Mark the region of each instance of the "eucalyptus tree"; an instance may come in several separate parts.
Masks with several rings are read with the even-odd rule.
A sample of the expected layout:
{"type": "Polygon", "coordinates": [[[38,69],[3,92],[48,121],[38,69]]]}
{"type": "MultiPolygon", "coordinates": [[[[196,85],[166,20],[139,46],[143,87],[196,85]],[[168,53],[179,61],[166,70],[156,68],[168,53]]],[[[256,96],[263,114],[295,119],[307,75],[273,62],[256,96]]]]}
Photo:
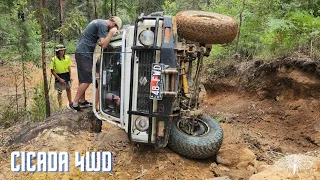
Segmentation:
{"type": "Polygon", "coordinates": [[[45,52],[46,44],[46,34],[44,22],[43,11],[43,4],[42,0],[37,1],[39,2],[38,9],[39,7],[39,19],[41,30],[41,39],[42,57],[42,62],[43,80],[44,90],[46,106],[46,115],[47,117],[50,116],[50,108],[49,93],[47,77],[46,68],[46,56],[45,52]]]}

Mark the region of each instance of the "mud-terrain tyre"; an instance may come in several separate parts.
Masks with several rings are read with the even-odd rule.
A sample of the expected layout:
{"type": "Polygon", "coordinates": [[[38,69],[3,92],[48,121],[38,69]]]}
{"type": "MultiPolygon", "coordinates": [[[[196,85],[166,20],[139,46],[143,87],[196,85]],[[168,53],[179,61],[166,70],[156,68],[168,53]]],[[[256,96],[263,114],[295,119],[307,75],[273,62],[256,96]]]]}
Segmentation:
{"type": "Polygon", "coordinates": [[[172,129],[171,127],[171,132],[168,145],[171,150],[184,157],[191,159],[205,159],[214,156],[219,150],[221,146],[223,139],[223,131],[219,123],[211,117],[206,115],[201,116],[197,117],[207,124],[209,128],[208,132],[206,134],[199,136],[193,136],[186,133],[180,129],[178,124],[179,120],[177,119],[173,120],[172,129]]]}
{"type": "Polygon", "coordinates": [[[235,38],[238,32],[238,23],[231,17],[220,14],[210,12],[187,10],[178,12],[176,15],[176,19],[178,36],[185,39],[201,43],[202,44],[224,44],[231,43],[235,38]]]}

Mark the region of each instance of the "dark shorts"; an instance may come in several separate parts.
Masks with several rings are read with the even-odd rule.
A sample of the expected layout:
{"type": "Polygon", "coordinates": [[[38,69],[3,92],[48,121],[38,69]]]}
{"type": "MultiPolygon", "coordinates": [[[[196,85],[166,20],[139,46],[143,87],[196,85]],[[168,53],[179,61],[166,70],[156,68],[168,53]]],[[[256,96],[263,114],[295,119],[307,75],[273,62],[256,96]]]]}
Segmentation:
{"type": "Polygon", "coordinates": [[[92,75],[93,59],[86,56],[81,55],[76,53],[75,56],[75,57],[77,64],[78,78],[80,83],[92,83],[92,75]]]}

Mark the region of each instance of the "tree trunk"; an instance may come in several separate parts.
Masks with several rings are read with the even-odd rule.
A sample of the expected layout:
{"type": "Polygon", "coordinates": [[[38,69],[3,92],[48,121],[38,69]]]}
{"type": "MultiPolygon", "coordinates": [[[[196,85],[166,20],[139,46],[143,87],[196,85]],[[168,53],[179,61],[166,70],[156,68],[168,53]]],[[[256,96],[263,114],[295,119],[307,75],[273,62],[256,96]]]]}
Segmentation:
{"type": "Polygon", "coordinates": [[[107,14],[107,0],[104,0],[103,8],[104,14],[105,19],[107,19],[108,15],[107,14]]]}
{"type": "Polygon", "coordinates": [[[313,40],[311,38],[310,47],[310,56],[312,59],[313,55],[313,40]]]}
{"type": "Polygon", "coordinates": [[[22,70],[23,86],[24,102],[24,110],[28,109],[27,108],[27,96],[26,85],[26,81],[25,72],[26,74],[25,70],[26,72],[25,64],[25,60],[23,54],[22,57],[22,70]]]}
{"type": "Polygon", "coordinates": [[[94,9],[95,15],[95,19],[98,19],[98,15],[97,10],[96,0],[94,0],[94,9]]]}
{"type": "Polygon", "coordinates": [[[15,70],[14,76],[15,80],[14,82],[15,84],[15,96],[16,110],[16,116],[18,116],[19,112],[19,106],[18,99],[19,101],[18,96],[18,77],[17,68],[16,64],[14,68],[15,70]]]}
{"type": "MultiPolygon", "coordinates": [[[[59,5],[60,9],[59,7],[60,11],[59,13],[60,23],[60,27],[62,30],[63,18],[63,9],[62,0],[59,0],[59,5]]],[[[63,36],[61,32],[60,33],[60,43],[63,44],[63,36]]]]}
{"type": "Polygon", "coordinates": [[[239,27],[237,35],[236,50],[236,54],[240,55],[239,54],[238,50],[239,46],[240,34],[241,30],[243,15],[243,13],[245,5],[245,0],[242,0],[242,7],[240,13],[239,27]]]}
{"type": "Polygon", "coordinates": [[[91,10],[90,4],[90,0],[87,0],[87,18],[89,23],[91,20],[91,13],[90,10],[91,12],[90,8],[91,10]]]}
{"type": "Polygon", "coordinates": [[[43,75],[44,91],[45,95],[46,109],[46,115],[47,117],[50,116],[50,107],[49,94],[47,78],[46,67],[46,58],[45,49],[46,37],[43,13],[42,10],[42,0],[39,0],[39,10],[41,33],[41,38],[42,56],[42,67],[43,75]]]}
{"type": "Polygon", "coordinates": [[[118,1],[116,0],[114,0],[114,16],[117,16],[117,11],[118,1]]]}
{"type": "Polygon", "coordinates": [[[114,15],[113,10],[113,0],[111,0],[110,11],[111,16],[113,16],[114,15]]]}

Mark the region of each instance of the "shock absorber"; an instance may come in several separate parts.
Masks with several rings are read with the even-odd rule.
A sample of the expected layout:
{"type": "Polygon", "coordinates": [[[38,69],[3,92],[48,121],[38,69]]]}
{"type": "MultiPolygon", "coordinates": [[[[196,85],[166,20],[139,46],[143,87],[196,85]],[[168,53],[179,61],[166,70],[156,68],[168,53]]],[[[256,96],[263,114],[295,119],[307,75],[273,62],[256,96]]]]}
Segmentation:
{"type": "Polygon", "coordinates": [[[185,68],[185,61],[184,57],[180,59],[181,61],[182,78],[183,88],[185,94],[188,94],[189,92],[188,82],[185,68]]]}

